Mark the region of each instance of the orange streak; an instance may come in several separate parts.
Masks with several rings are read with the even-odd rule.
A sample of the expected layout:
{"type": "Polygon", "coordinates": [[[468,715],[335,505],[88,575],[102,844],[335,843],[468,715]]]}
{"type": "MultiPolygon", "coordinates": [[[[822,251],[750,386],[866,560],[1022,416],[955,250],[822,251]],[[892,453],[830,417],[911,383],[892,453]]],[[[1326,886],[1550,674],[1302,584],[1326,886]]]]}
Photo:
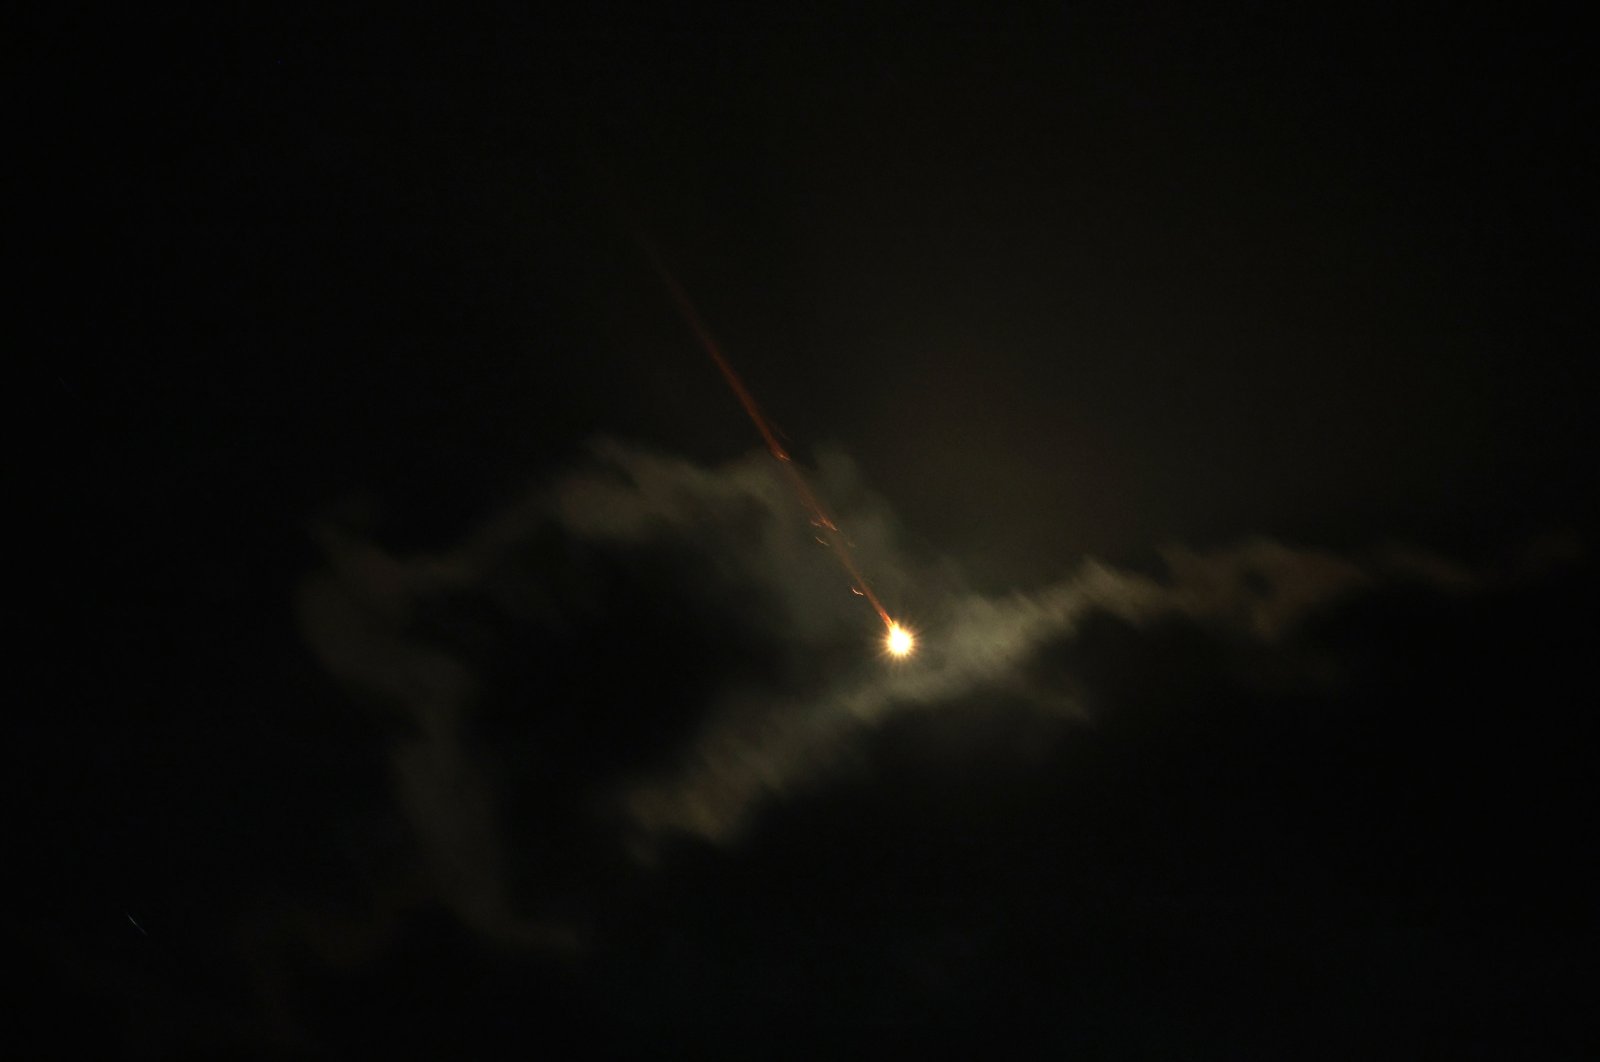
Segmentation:
{"type": "Polygon", "coordinates": [[[707,352],[762,437],[768,449],[787,472],[797,494],[817,525],[826,531],[835,555],[861,595],[866,598],[888,628],[893,628],[893,621],[856,565],[840,530],[780,441],[751,393],[724,354],[687,293],[668,269],[655,247],[643,233],[635,233],[636,237],[671,296],[681,316],[707,352]]]}

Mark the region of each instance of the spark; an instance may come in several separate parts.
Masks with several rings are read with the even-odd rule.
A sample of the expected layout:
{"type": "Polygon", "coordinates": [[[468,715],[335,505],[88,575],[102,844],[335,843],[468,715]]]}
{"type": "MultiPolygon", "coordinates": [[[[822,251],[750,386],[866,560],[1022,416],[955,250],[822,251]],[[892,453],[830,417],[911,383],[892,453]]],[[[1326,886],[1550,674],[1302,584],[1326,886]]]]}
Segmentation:
{"type": "Polygon", "coordinates": [[[891,621],[888,627],[888,632],[885,639],[885,646],[888,653],[895,658],[905,658],[913,652],[915,647],[915,638],[912,632],[895,622],[891,621]]]}

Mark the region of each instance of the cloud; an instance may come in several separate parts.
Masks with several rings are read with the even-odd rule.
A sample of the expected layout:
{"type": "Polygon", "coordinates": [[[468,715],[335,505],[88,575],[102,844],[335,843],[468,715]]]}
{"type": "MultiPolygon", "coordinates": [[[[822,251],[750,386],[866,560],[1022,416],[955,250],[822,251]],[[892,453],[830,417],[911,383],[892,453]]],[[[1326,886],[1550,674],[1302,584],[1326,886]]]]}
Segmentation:
{"type": "MultiPolygon", "coordinates": [[[[767,667],[709,674],[691,693],[700,700],[669,713],[683,726],[597,787],[626,820],[636,854],[648,856],[660,840],[685,834],[720,843],[734,838],[768,799],[827,778],[857,735],[895,714],[936,708],[986,689],[1016,692],[1047,713],[1080,719],[1089,709],[1072,689],[1019,688],[1042,648],[1070,639],[1087,616],[1107,615],[1134,626],[1179,618],[1243,644],[1275,646],[1316,610],[1398,580],[1469,591],[1477,577],[1428,554],[1390,548],[1359,559],[1257,539],[1218,550],[1168,549],[1159,575],[1123,571],[1088,558],[1058,583],[1027,592],[985,594],[966,588],[950,562],[914,556],[897,543],[894,517],[840,455],[825,460],[818,483],[850,537],[858,561],[888,602],[910,602],[903,618],[919,630],[919,653],[901,666],[875,653],[876,622],[808,522],[808,516],[774,462],[759,452],[715,468],[606,440],[594,446],[591,460],[487,523],[453,550],[405,559],[330,528],[321,532],[330,566],[302,588],[302,618],[308,638],[335,677],[403,714],[412,727],[391,749],[396,792],[434,869],[439,890],[467,922],[495,935],[536,940],[551,930],[513,915],[500,864],[503,844],[495,790],[465,746],[482,679],[461,655],[413,634],[415,613],[439,596],[503,597],[513,585],[517,607],[538,614],[528,638],[545,641],[626,605],[708,618],[767,667]],[[630,556],[674,573],[621,601],[598,586],[630,556]],[[540,552],[553,535],[566,552],[540,552]]],[[[590,676],[550,668],[539,711],[579,711],[590,676]]],[[[652,657],[646,628],[639,643],[617,646],[618,665],[658,671],[653,698],[688,665],[652,657]]],[[[612,699],[641,696],[632,686],[612,699]]]]}
{"type": "MultiPolygon", "coordinates": [[[[1471,579],[1439,560],[1423,566],[1408,554],[1400,564],[1381,558],[1359,562],[1317,550],[1297,549],[1259,538],[1234,547],[1204,553],[1178,547],[1163,552],[1166,573],[1161,578],[1120,570],[1089,558],[1073,575],[1038,591],[995,596],[972,592],[951,593],[938,602],[922,625],[918,656],[906,666],[855,668],[802,697],[743,695],[719,705],[679,769],[631,790],[626,797],[631,816],[648,833],[687,833],[718,842],[733,837],[765,799],[825,775],[853,732],[878,725],[891,714],[937,707],[983,691],[1012,691],[1042,648],[1071,637],[1089,615],[1106,615],[1136,626],[1179,617],[1232,639],[1272,646],[1314,611],[1396,578],[1455,586],[1471,579]]],[[[1033,688],[1024,695],[1045,711],[1082,718],[1088,707],[1064,691],[1033,688]]]]}
{"type": "Polygon", "coordinates": [[[301,626],[309,645],[334,678],[404,724],[388,751],[396,799],[414,830],[438,895],[467,925],[499,941],[551,950],[568,950],[576,941],[570,929],[518,914],[508,895],[501,865],[500,828],[489,783],[466,747],[465,717],[479,691],[478,679],[461,660],[412,632],[419,605],[434,593],[472,586],[475,572],[462,557],[405,561],[328,525],[318,530],[329,567],[305,580],[297,597],[301,626]]]}
{"type": "MultiPolygon", "coordinates": [[[[860,600],[849,593],[850,582],[819,537],[820,532],[771,457],[761,451],[713,469],[608,441],[595,445],[595,464],[564,478],[549,495],[553,518],[566,532],[581,539],[631,545],[670,540],[698,553],[722,583],[719,589],[735,597],[746,590],[769,607],[759,617],[771,629],[791,639],[814,642],[839,638],[863,612],[860,600]]],[[[853,552],[880,592],[893,596],[902,593],[909,579],[894,543],[894,523],[884,504],[861,490],[852,464],[840,455],[830,455],[821,473],[825,496],[849,504],[843,518],[853,552]]]]}
{"type": "MultiPolygon", "coordinates": [[[[612,442],[446,549],[404,556],[339,523],[318,529],[327,562],[300,587],[303,632],[330,674],[383,723],[393,806],[407,821],[422,880],[393,883],[366,919],[301,916],[324,964],[447,997],[453,1032],[502,1040],[501,1026],[453,1017],[484,976],[472,939],[513,946],[504,984],[556,988],[526,1027],[588,1022],[628,1048],[669,1036],[713,1049],[731,998],[753,1027],[780,1028],[821,1055],[910,1031],[935,1043],[998,1027],[1090,1049],[1157,1026],[1183,1044],[1198,1011],[1282,1054],[1258,1008],[1304,1006],[1297,984],[1382,1020],[1371,999],[1442,1014],[1457,998],[1498,999],[1498,958],[1463,945],[1537,910],[1563,935],[1592,892],[1574,836],[1593,795],[1590,726],[1564,691],[1590,678],[1592,580],[1568,577],[1574,542],[1543,545],[1499,575],[1394,544],[1343,554],[1258,537],[1218,549],[1171,548],[1137,572],[1085,557],[1065,579],[1021,592],[985,593],[964,583],[956,565],[903,547],[892,515],[842,457],[824,461],[816,480],[892,608],[920,631],[920,653],[900,664],[877,652],[878,627],[765,454],[710,467],[612,442]],[[470,932],[458,935],[414,914],[431,898],[470,932]],[[408,932],[424,947],[382,949],[408,932]]],[[[1582,955],[1516,929],[1495,946],[1528,969],[1547,952],[1575,971],[1582,955]]],[[[263,949],[287,970],[284,925],[269,923],[263,949]]],[[[284,1011],[299,982],[277,977],[284,1011]]]]}

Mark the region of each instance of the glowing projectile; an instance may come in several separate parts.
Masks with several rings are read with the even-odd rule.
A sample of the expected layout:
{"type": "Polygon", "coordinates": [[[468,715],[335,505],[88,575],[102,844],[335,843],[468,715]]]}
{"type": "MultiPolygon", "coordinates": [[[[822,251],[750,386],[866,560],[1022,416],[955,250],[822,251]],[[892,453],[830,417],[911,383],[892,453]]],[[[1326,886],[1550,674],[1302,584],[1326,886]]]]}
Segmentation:
{"type": "Polygon", "coordinates": [[[885,641],[886,650],[892,657],[903,658],[907,656],[914,650],[915,644],[914,634],[897,623],[890,621],[885,641]]]}

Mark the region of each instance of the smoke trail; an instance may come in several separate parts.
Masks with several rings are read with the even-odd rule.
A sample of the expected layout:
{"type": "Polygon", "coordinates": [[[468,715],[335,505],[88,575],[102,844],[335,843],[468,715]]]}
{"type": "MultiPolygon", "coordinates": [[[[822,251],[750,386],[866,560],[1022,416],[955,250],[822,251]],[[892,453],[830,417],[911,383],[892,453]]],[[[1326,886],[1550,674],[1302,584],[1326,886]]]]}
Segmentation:
{"type": "Polygon", "coordinates": [[[870,603],[893,638],[899,631],[902,638],[895,643],[905,646],[897,655],[909,650],[907,636],[892,619],[855,562],[845,537],[779,439],[753,396],[726,357],[685,290],[668,268],[655,246],[642,232],[636,231],[635,236],[673,300],[681,316],[707,352],[762,437],[769,451],[785,470],[800,500],[811,516],[813,524],[826,535],[826,542],[852,581],[855,591],[870,603]]]}

